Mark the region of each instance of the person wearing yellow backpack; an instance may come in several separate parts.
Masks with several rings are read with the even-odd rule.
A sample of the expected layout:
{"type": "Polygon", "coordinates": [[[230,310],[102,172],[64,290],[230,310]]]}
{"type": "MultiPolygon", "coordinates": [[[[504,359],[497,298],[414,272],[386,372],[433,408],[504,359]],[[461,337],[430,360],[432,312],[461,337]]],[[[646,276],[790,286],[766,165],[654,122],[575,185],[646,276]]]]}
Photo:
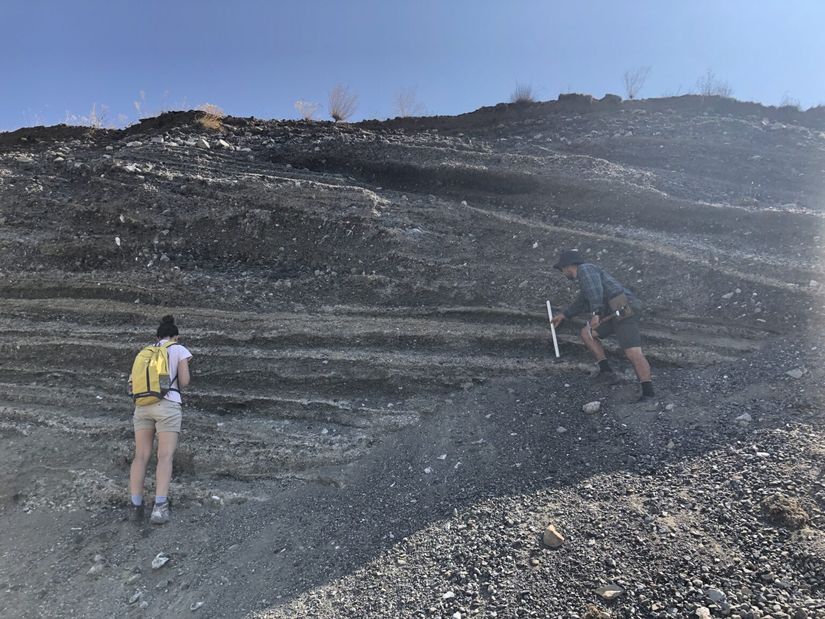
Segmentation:
{"type": "Polygon", "coordinates": [[[179,332],[172,315],[163,317],[157,331],[157,343],[142,349],[135,359],[130,378],[130,393],[135,403],[133,422],[135,434],[135,453],[130,472],[130,487],[131,501],[128,518],[133,521],[141,521],[144,515],[143,496],[144,481],[147,465],[152,453],[155,433],[158,440],[155,501],[150,520],[154,524],[163,524],[169,521],[168,489],[171,479],[173,458],[181,428],[181,389],[190,384],[189,360],[194,356],[188,349],[178,342],[179,332]]]}

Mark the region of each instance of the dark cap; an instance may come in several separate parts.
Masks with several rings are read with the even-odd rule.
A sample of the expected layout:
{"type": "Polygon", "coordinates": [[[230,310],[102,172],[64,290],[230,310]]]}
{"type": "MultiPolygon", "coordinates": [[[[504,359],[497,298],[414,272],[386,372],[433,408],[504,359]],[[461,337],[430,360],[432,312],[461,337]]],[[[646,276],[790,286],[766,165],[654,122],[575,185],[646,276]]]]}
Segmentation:
{"type": "Polygon", "coordinates": [[[554,269],[560,270],[566,266],[583,264],[585,261],[576,249],[565,250],[560,253],[558,261],[553,266],[554,269]]]}

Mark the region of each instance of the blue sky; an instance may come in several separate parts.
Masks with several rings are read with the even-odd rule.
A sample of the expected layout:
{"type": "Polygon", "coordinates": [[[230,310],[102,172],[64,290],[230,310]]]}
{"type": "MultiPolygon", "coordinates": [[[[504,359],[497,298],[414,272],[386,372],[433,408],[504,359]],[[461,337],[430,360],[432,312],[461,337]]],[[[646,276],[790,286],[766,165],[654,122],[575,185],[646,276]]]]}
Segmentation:
{"type": "Polygon", "coordinates": [[[530,84],[537,100],[555,99],[560,92],[624,93],[622,75],[626,70],[648,65],[652,69],[640,97],[687,93],[708,68],[729,84],[737,98],[778,105],[785,95],[807,107],[825,103],[825,0],[585,0],[575,1],[489,0],[231,0],[0,0],[0,76],[0,130],[63,122],[68,115],[87,116],[92,105],[105,106],[108,120],[117,125],[136,121],[135,101],[141,101],[141,115],[214,103],[233,115],[267,118],[297,118],[294,102],[299,99],[318,102],[324,117],[328,92],[337,83],[345,84],[359,99],[354,119],[395,116],[397,92],[414,89],[417,101],[431,114],[457,114],[507,100],[517,83],[530,84]]]}

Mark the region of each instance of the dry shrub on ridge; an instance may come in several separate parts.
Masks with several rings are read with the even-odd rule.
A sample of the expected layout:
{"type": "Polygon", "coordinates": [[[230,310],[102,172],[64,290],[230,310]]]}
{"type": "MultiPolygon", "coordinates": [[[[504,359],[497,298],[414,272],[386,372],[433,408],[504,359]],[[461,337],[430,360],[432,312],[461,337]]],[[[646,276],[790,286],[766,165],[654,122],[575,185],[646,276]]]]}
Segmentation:
{"type": "Polygon", "coordinates": [[[314,120],[315,116],[319,107],[320,107],[318,103],[302,100],[298,100],[294,102],[294,107],[305,121],[310,121],[314,120]]]}
{"type": "Polygon", "coordinates": [[[626,95],[628,99],[635,99],[644,85],[651,72],[651,67],[647,66],[643,66],[633,70],[625,71],[623,77],[624,79],[626,95]]]}
{"type": "Polygon", "coordinates": [[[698,94],[705,96],[717,96],[729,98],[733,96],[733,90],[727,82],[718,78],[712,70],[708,69],[697,81],[696,85],[698,94]]]}
{"type": "Polygon", "coordinates": [[[356,108],[357,102],[357,95],[350,92],[346,86],[338,84],[329,92],[329,113],[335,122],[345,121],[352,116],[356,108]]]}
{"type": "Polygon", "coordinates": [[[399,90],[394,97],[394,106],[397,117],[404,117],[419,116],[425,113],[424,105],[418,101],[416,92],[414,88],[399,90]]]}
{"type": "Polygon", "coordinates": [[[202,127],[209,130],[218,131],[223,129],[222,119],[226,115],[223,109],[216,105],[210,103],[206,103],[198,107],[199,111],[203,112],[203,115],[198,118],[197,121],[202,127]]]}

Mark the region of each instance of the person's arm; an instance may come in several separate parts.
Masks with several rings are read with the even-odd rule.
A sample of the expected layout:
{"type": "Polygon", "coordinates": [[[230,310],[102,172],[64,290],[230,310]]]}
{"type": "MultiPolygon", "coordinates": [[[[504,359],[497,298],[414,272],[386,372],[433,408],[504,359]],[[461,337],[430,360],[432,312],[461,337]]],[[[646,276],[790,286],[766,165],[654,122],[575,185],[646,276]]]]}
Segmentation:
{"type": "Polygon", "coordinates": [[[572,304],[562,310],[560,315],[565,319],[570,319],[587,310],[588,306],[587,300],[583,293],[579,292],[578,296],[572,304]]]}
{"type": "Polygon", "coordinates": [[[190,383],[189,358],[184,358],[186,359],[181,359],[178,363],[177,372],[176,379],[177,377],[178,388],[181,389],[188,386],[190,383]]]}

